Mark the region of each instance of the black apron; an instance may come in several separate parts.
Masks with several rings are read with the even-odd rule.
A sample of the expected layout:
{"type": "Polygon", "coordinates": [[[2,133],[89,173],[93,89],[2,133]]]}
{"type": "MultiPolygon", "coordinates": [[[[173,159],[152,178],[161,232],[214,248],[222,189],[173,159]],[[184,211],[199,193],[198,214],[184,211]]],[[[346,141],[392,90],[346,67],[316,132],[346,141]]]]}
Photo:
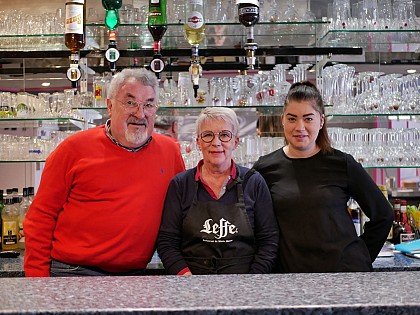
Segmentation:
{"type": "Polygon", "coordinates": [[[255,239],[253,230],[246,212],[243,193],[242,181],[238,174],[236,181],[237,182],[236,189],[238,198],[238,202],[230,205],[226,205],[216,201],[203,202],[197,201],[198,189],[198,182],[195,183],[195,195],[191,205],[183,222],[183,238],[181,246],[181,250],[184,257],[192,274],[217,274],[248,273],[255,254],[255,239]]]}

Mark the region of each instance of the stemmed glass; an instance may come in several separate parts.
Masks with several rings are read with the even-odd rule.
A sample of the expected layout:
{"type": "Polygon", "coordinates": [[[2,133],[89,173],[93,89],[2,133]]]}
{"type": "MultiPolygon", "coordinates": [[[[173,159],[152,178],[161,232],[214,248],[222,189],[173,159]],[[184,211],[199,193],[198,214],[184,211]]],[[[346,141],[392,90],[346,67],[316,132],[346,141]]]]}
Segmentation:
{"type": "Polygon", "coordinates": [[[307,0],[306,12],[304,14],[302,18],[303,21],[312,22],[316,20],[316,16],[315,15],[311,10],[310,5],[310,1],[312,0],[307,0]]]}
{"type": "MultiPolygon", "coordinates": [[[[287,8],[284,14],[282,19],[287,22],[294,23],[298,22],[302,20],[301,17],[296,9],[295,5],[294,0],[288,0],[287,8]]],[[[289,24],[285,26],[285,28],[284,32],[288,34],[291,34],[291,36],[288,40],[293,41],[295,36],[293,35],[297,33],[297,25],[295,24],[289,24]]]]}

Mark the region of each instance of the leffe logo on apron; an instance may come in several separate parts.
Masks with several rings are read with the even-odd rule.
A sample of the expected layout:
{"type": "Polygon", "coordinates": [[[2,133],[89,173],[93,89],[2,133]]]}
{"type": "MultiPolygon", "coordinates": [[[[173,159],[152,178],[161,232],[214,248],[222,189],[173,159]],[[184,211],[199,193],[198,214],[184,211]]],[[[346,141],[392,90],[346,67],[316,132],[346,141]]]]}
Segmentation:
{"type": "Polygon", "coordinates": [[[206,233],[210,235],[213,234],[215,239],[207,239],[203,238],[203,241],[208,242],[232,242],[232,240],[226,239],[228,240],[223,240],[223,238],[225,238],[231,235],[238,233],[238,228],[227,220],[223,218],[221,218],[218,223],[214,222],[213,219],[208,219],[204,222],[203,226],[204,228],[199,232],[203,232],[206,233]]]}

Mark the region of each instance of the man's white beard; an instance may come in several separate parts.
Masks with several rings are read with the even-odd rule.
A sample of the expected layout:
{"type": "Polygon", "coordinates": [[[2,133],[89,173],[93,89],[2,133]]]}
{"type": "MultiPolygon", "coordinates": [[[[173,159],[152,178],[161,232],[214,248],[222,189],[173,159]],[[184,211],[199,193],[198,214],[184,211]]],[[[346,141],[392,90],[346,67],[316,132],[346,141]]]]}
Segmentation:
{"type": "Polygon", "coordinates": [[[147,131],[137,131],[131,132],[128,130],[126,130],[125,135],[126,140],[131,144],[132,144],[137,147],[141,146],[143,144],[147,141],[148,137],[147,131]]]}

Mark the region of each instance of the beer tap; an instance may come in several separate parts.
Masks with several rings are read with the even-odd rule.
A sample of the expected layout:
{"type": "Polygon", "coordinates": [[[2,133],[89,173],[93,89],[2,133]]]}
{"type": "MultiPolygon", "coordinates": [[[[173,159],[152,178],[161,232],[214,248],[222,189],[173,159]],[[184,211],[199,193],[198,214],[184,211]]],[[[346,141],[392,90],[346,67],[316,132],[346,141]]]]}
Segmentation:
{"type": "Polygon", "coordinates": [[[202,74],[202,68],[200,64],[199,53],[199,44],[203,39],[205,35],[205,28],[203,4],[203,0],[187,0],[186,7],[186,20],[184,26],[184,36],[188,42],[191,46],[191,62],[189,70],[194,91],[194,97],[197,97],[199,86],[199,79],[202,74]]]}
{"type": "Polygon", "coordinates": [[[249,69],[254,69],[256,61],[255,52],[257,50],[258,46],[254,39],[254,26],[259,20],[259,0],[236,0],[236,4],[238,5],[238,14],[240,23],[246,27],[247,35],[246,43],[244,45],[246,52],[246,58],[247,64],[249,69]]]}
{"type": "Polygon", "coordinates": [[[161,40],[167,29],[166,4],[166,0],[149,0],[148,28],[154,40],[154,55],[150,65],[151,70],[156,74],[157,78],[160,78],[160,74],[164,69],[165,64],[163,62],[160,50],[161,50],[161,40]]]}
{"type": "Polygon", "coordinates": [[[105,58],[108,60],[111,72],[114,73],[116,72],[116,61],[120,58],[120,53],[117,48],[116,37],[116,30],[120,23],[119,15],[118,11],[122,5],[122,0],[102,0],[102,4],[106,12],[105,19],[105,24],[108,29],[109,43],[108,48],[105,53],[105,58]]]}

